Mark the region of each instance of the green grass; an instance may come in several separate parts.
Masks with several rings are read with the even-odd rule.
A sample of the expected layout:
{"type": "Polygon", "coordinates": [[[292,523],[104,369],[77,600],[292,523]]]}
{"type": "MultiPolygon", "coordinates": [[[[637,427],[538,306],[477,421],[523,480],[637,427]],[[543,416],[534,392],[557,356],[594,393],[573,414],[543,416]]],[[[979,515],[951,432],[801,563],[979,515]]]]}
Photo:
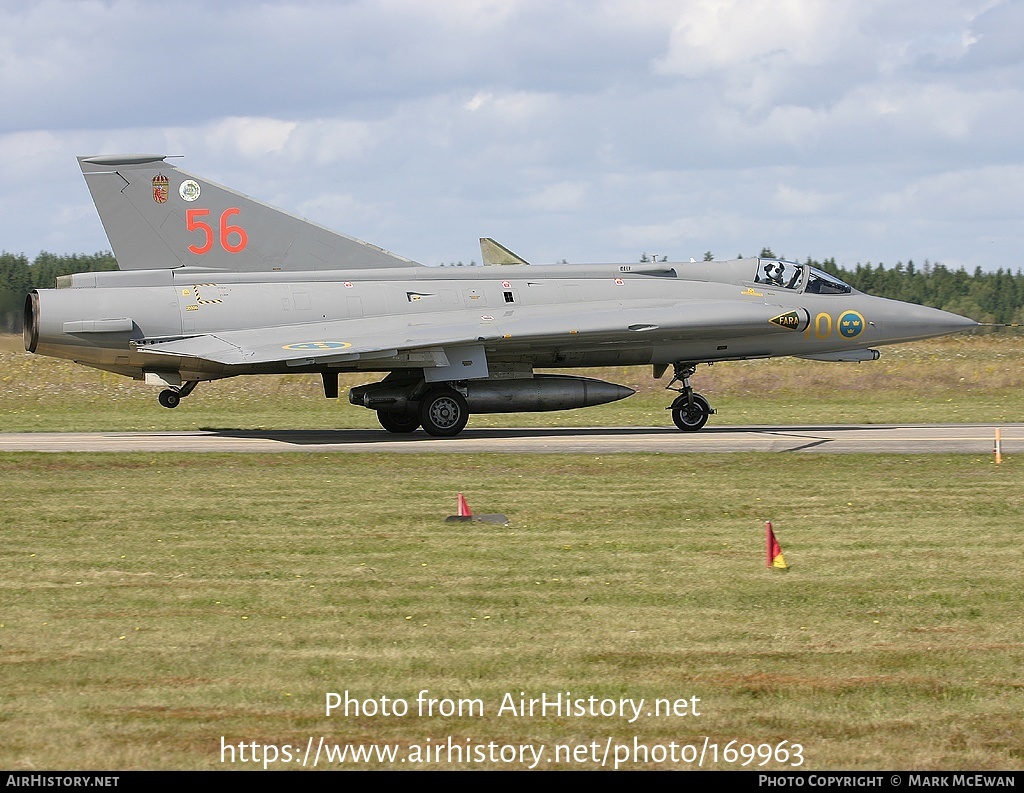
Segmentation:
{"type": "Polygon", "coordinates": [[[1013,458],[997,468],[988,456],[611,455],[601,456],[407,455],[1,454],[0,547],[0,768],[220,768],[220,737],[231,743],[382,742],[411,745],[442,741],[554,744],[638,740],[642,743],[801,743],[808,769],[1019,769],[1023,767],[1024,641],[1020,572],[1024,565],[1024,475],[1013,458]],[[633,726],[613,718],[499,718],[495,712],[505,692],[534,696],[568,690],[579,696],[701,699],[700,717],[642,718],[633,726]],[[413,699],[422,688],[436,696],[482,698],[488,710],[482,718],[324,717],[326,691],[413,699]],[[461,490],[476,511],[508,513],[512,526],[444,523],[461,490]],[[763,526],[771,518],[791,569],[786,573],[765,570],[763,526]]]}
{"type": "MultiPolygon", "coordinates": [[[[885,348],[880,361],[857,364],[831,364],[793,359],[725,363],[699,369],[692,382],[719,411],[712,424],[1013,422],[1024,420],[1024,335],[1006,333],[956,337],[885,348]]],[[[324,400],[318,377],[308,375],[241,377],[203,384],[175,410],[160,408],[155,399],[158,389],[115,375],[25,353],[19,337],[0,337],[0,431],[55,431],[184,430],[206,428],[378,428],[374,413],[348,404],[344,394],[348,387],[381,379],[380,373],[342,376],[342,399],[324,400]]],[[[523,426],[670,426],[667,408],[675,394],[663,390],[669,379],[654,380],[648,367],[569,371],[629,385],[639,393],[619,403],[565,412],[472,416],[469,428],[523,426]]]]}
{"type": "MultiPolygon", "coordinates": [[[[230,743],[393,742],[405,751],[428,740],[543,744],[622,743],[802,743],[808,769],[1019,769],[1024,767],[1021,589],[1024,478],[1013,456],[997,468],[989,456],[612,455],[608,456],[362,455],[0,454],[0,665],[0,768],[220,768],[220,738],[230,743]],[[701,717],[641,718],[636,724],[600,717],[497,717],[503,694],[536,696],[568,690],[575,696],[701,699],[701,717]],[[422,688],[439,697],[483,699],[484,717],[324,717],[326,692],[414,699],[422,688]],[[508,513],[512,526],[443,523],[462,490],[476,511],[508,513]],[[781,574],[764,568],[763,527],[771,518],[792,569],[781,574]]],[[[1024,341],[1019,335],[964,336],[884,349],[882,361],[857,365],[784,360],[730,363],[700,369],[693,383],[721,411],[714,424],[995,422],[1024,420],[1024,341]]],[[[372,412],[322,398],[318,379],[305,376],[239,378],[203,385],[174,412],[157,407],[154,389],[123,378],[22,352],[19,338],[0,338],[0,430],[9,431],[376,427],[372,412]]],[[[614,405],[561,413],[474,417],[469,426],[667,425],[668,395],[644,368],[581,372],[638,388],[638,395],[614,405]]],[[[347,386],[378,378],[350,375],[347,386]]]]}

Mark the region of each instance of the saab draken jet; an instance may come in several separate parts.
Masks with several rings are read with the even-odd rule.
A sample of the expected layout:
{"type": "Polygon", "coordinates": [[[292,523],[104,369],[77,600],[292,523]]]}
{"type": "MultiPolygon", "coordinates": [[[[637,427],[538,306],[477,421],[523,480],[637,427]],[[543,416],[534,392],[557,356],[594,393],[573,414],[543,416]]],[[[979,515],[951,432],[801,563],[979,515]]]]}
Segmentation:
{"type": "Polygon", "coordinates": [[[485,267],[428,267],[284,212],[173,166],[161,155],[80,156],[80,165],[120,269],[58,277],[55,289],[32,290],[25,301],[25,349],[135,378],[160,387],[159,404],[173,409],[201,382],[244,374],[315,373],[322,377],[324,396],[338,398],[339,372],[388,373],[382,380],[349,390],[349,402],[375,411],[382,427],[390,432],[456,436],[472,414],[573,409],[616,401],[635,393],[630,388],[590,378],[537,370],[646,364],[659,379],[671,368],[671,417],[680,431],[699,431],[715,411],[689,382],[698,364],[786,356],[826,361],[877,360],[879,346],[953,333],[975,326],[975,321],[940,310],[866,295],[810,265],[774,259],[537,266],[488,238],[480,240],[485,267]]]}

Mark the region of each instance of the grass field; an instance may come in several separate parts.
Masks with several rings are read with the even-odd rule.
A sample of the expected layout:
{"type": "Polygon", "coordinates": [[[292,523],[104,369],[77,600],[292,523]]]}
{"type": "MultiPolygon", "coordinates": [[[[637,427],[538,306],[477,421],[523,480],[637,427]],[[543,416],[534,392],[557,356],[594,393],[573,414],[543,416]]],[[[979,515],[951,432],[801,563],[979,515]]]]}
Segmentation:
{"type": "MultiPolygon", "coordinates": [[[[711,424],[1007,422],[1024,420],[1024,335],[1003,333],[990,335],[965,335],[882,349],[882,360],[858,364],[831,364],[793,359],[725,363],[699,369],[692,383],[720,411],[711,424]]],[[[381,379],[378,373],[342,376],[342,400],[324,400],[318,377],[306,375],[243,377],[201,384],[175,411],[157,405],[157,389],[117,375],[25,353],[20,337],[0,337],[0,428],[6,431],[55,431],[182,430],[206,428],[377,428],[373,412],[349,405],[344,395],[348,387],[381,379]]],[[[630,386],[639,392],[626,400],[606,406],[551,413],[473,416],[468,427],[510,426],[670,426],[667,408],[675,394],[663,390],[669,379],[654,380],[648,367],[574,371],[630,386]]]]}
{"type": "MultiPolygon", "coordinates": [[[[802,744],[806,769],[1019,769],[1024,767],[1024,638],[1020,574],[1024,566],[1024,477],[1018,465],[970,456],[611,455],[606,457],[465,455],[420,457],[404,455],[3,455],[0,660],[3,665],[1,768],[219,768],[221,742],[270,744],[391,743],[408,753],[431,742],[514,745],[641,744],[802,744]],[[622,718],[496,715],[504,695],[568,692],[580,697],[699,699],[700,716],[622,718]],[[325,717],[326,692],[414,700],[422,688],[439,698],[479,698],[486,707],[483,717],[325,717]],[[446,524],[460,490],[477,511],[508,513],[512,525],[446,524]],[[765,570],[763,526],[772,518],[791,570],[765,570]]],[[[540,766],[594,768],[592,760],[540,766]]],[[[627,762],[625,768],[686,765],[627,762]]],[[[424,767],[469,767],[441,760],[424,767]]],[[[498,761],[472,767],[523,767],[498,761]]]]}
{"type": "MultiPolygon", "coordinates": [[[[1024,474],[1015,456],[997,467],[988,455],[754,455],[326,455],[0,454],[0,769],[221,768],[222,737],[243,768],[238,743],[306,748],[308,741],[397,747],[398,759],[372,767],[527,767],[532,762],[414,762],[427,743],[545,747],[540,768],[594,768],[606,745],[718,746],[717,768],[742,767],[744,756],[725,762],[724,747],[802,745],[803,769],[1024,769],[1024,597],[1024,474]],[[504,694],[534,698],[569,691],[574,698],[640,699],[699,700],[700,716],[498,716],[504,694]],[[430,697],[481,700],[483,716],[324,716],[327,692],[414,700],[426,688],[430,697]],[[461,490],[476,511],[508,513],[511,526],[445,523],[461,490]],[[791,570],[764,569],[764,520],[772,519],[791,570]],[[577,762],[552,762],[558,747],[584,747],[577,762]]],[[[857,365],[782,360],[725,364],[699,370],[695,384],[720,410],[713,423],[897,423],[1024,420],[1024,338],[1000,335],[952,338],[883,350],[882,361],[857,365]]],[[[174,412],[157,407],[154,388],[22,351],[20,339],[0,338],[0,430],[376,427],[371,412],[322,399],[318,380],[304,376],[243,378],[204,385],[174,412]]],[[[638,395],[614,405],[564,413],[474,417],[469,425],[665,425],[668,396],[645,369],[587,372],[638,388],[638,395]]],[[[626,768],[695,767],[649,757],[626,768]]],[[[322,760],[319,767],[366,767],[322,760]]]]}

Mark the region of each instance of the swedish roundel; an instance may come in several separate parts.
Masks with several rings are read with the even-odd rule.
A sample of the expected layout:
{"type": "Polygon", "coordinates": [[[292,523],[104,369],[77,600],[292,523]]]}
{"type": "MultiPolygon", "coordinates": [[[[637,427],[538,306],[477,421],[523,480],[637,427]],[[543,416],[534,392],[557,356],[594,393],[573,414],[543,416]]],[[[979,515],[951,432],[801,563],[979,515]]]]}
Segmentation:
{"type": "Polygon", "coordinates": [[[351,343],[347,342],[333,341],[310,341],[284,345],[281,349],[292,350],[315,350],[338,349],[343,349],[351,347],[351,343]]]}
{"type": "Polygon", "coordinates": [[[856,337],[861,334],[865,327],[865,321],[863,316],[858,312],[852,310],[848,310],[839,315],[837,324],[839,332],[844,338],[851,339],[856,337]]]}

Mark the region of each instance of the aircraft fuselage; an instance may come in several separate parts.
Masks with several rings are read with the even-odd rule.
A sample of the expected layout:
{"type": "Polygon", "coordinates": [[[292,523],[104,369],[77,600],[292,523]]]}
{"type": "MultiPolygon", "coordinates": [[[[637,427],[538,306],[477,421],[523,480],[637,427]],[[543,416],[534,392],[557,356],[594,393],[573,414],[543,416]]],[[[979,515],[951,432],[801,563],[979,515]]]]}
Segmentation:
{"type": "MultiPolygon", "coordinates": [[[[185,372],[184,379],[210,379],[241,374],[321,371],[325,365],[269,362],[223,364],[189,356],[158,356],[145,352],[147,342],[260,327],[294,328],[292,344],[346,344],[343,335],[320,326],[342,320],[360,335],[367,329],[435,328],[449,322],[478,324],[489,364],[527,363],[539,369],[619,365],[670,364],[680,361],[708,362],[799,355],[809,356],[863,349],[954,332],[976,324],[950,313],[859,293],[813,294],[754,281],[761,259],[745,259],[726,262],[479,267],[265,273],[211,272],[189,269],[77,274],[63,278],[60,289],[35,291],[26,308],[26,346],[34,351],[142,379],[146,372],[185,372]],[[743,319],[734,326],[723,325],[699,338],[660,319],[675,314],[682,316],[720,309],[736,310],[743,319]],[[522,341],[504,328],[528,322],[533,314],[549,316],[552,307],[560,309],[560,327],[522,341]],[[586,327],[588,314],[621,315],[621,321],[600,334],[586,327]]],[[[388,371],[398,368],[422,368],[422,362],[395,354],[330,363],[338,371],[388,371]]]]}

